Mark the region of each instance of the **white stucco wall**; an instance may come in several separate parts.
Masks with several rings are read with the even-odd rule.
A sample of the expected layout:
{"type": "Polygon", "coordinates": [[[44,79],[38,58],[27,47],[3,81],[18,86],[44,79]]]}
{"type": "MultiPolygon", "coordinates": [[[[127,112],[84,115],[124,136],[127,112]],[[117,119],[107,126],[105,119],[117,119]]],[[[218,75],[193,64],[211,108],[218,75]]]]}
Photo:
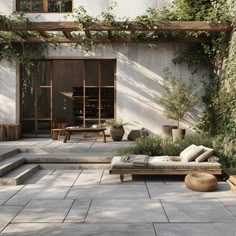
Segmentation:
{"type": "MultiPolygon", "coordinates": [[[[173,0],[128,0],[130,1],[124,0],[115,0],[117,1],[111,0],[74,0],[73,3],[74,9],[80,6],[84,6],[88,14],[95,17],[99,15],[102,11],[106,11],[109,6],[113,5],[115,1],[117,4],[113,11],[116,16],[121,18],[126,17],[134,18],[138,15],[145,13],[146,9],[150,8],[159,8],[170,4],[173,0]]],[[[34,21],[65,21],[65,15],[68,16],[68,13],[65,14],[61,13],[34,13],[32,14],[26,14],[34,21]]],[[[0,12],[6,15],[10,14],[16,10],[15,4],[16,0],[0,0],[0,12]]],[[[68,17],[66,20],[71,20],[68,17]]]]}
{"type": "MultiPolygon", "coordinates": [[[[123,45],[119,44],[109,45],[98,45],[94,48],[93,52],[85,53],[78,48],[76,49],[62,45],[56,50],[52,48],[47,51],[47,56],[56,58],[65,57],[81,58],[100,57],[108,57],[117,59],[117,118],[120,118],[133,124],[133,125],[125,128],[129,130],[139,127],[144,127],[154,133],[161,133],[161,125],[172,124],[176,125],[176,122],[172,120],[167,120],[165,116],[163,116],[163,110],[155,101],[155,97],[163,93],[163,89],[161,87],[163,73],[163,69],[167,67],[175,74],[178,76],[189,78],[192,72],[190,68],[180,65],[176,65],[171,61],[176,52],[185,47],[183,44],[164,43],[163,44],[153,45],[137,44],[123,45]]],[[[194,127],[202,114],[202,107],[200,106],[195,109],[194,114],[189,114],[188,118],[181,123],[181,126],[190,129],[194,127]]],[[[197,85],[196,90],[202,90],[202,86],[200,82],[202,76],[206,71],[200,69],[198,73],[193,75],[197,85]]]]}
{"type": "MultiPolygon", "coordinates": [[[[143,44],[132,44],[128,45],[122,44],[106,45],[97,45],[92,52],[86,53],[80,50],[80,48],[75,49],[67,45],[61,45],[58,49],[51,48],[46,51],[47,57],[62,57],[66,58],[75,57],[109,57],[117,59],[117,117],[130,122],[134,125],[125,129],[133,129],[137,127],[144,127],[154,133],[160,133],[162,124],[175,124],[176,122],[166,119],[162,113],[162,109],[155,101],[155,96],[163,92],[160,86],[162,79],[163,68],[168,67],[175,74],[187,77],[191,76],[191,69],[180,65],[173,65],[172,60],[175,55],[176,51],[181,50],[185,45],[169,43],[153,45],[143,44]]],[[[1,62],[0,67],[0,123],[15,123],[17,114],[16,111],[16,69],[14,64],[10,65],[1,62]]],[[[160,7],[170,4],[173,0],[117,0],[117,7],[113,10],[117,17],[129,17],[133,18],[138,15],[142,14],[150,7],[160,7]]],[[[101,11],[105,11],[113,0],[74,0],[74,7],[84,5],[87,10],[88,14],[95,16],[99,15],[101,11]]],[[[39,21],[64,21],[65,14],[53,14],[28,14],[32,19],[39,21]],[[39,16],[37,20],[34,16],[39,16]]],[[[198,107],[181,125],[188,128],[193,127],[202,113],[202,108],[198,107]]],[[[15,0],[0,1],[0,13],[9,14],[15,10],[15,0]]],[[[199,71],[195,76],[198,86],[202,75],[206,71],[199,71]]]]}
{"type": "Polygon", "coordinates": [[[16,123],[16,91],[17,87],[16,78],[16,65],[13,63],[3,62],[3,60],[0,64],[0,124],[7,124],[16,123]]]}

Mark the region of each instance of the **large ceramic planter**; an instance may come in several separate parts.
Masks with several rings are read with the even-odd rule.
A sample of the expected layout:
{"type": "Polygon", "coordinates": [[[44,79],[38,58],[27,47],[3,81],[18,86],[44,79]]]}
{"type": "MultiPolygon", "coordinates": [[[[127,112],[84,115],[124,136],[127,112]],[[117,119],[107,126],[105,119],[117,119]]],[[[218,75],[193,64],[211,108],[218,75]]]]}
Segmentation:
{"type": "Polygon", "coordinates": [[[177,127],[178,126],[170,125],[163,125],[162,128],[163,133],[165,137],[170,138],[168,137],[172,138],[172,129],[176,129],[177,127]]]}
{"type": "Polygon", "coordinates": [[[181,129],[175,128],[177,129],[172,129],[172,133],[173,139],[174,142],[178,140],[179,139],[184,139],[186,131],[185,129],[181,129]]]}
{"type": "Polygon", "coordinates": [[[121,127],[111,127],[110,130],[111,137],[113,141],[121,141],[125,132],[123,126],[119,126],[121,127]]]}

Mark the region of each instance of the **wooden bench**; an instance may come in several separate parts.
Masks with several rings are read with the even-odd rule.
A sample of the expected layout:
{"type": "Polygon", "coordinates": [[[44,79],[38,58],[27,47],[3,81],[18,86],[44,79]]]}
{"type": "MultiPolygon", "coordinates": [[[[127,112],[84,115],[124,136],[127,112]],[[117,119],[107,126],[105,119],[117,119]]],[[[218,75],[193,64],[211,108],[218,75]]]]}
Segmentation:
{"type": "Polygon", "coordinates": [[[102,133],[103,137],[104,143],[106,143],[106,139],[105,132],[106,128],[86,128],[72,127],[69,127],[65,128],[65,134],[64,143],[66,143],[69,139],[70,141],[70,137],[73,132],[84,133],[90,133],[88,132],[95,133],[102,133]]]}
{"type": "Polygon", "coordinates": [[[64,129],[62,129],[56,128],[58,129],[53,129],[51,130],[51,134],[52,140],[59,140],[60,138],[61,133],[64,132],[64,129]]]}

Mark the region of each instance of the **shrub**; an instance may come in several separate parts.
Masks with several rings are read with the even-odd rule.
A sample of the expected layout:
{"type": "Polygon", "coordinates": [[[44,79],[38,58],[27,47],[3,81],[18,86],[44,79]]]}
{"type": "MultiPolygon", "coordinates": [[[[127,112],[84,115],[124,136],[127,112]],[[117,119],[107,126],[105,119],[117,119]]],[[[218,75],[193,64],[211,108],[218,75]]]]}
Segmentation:
{"type": "Polygon", "coordinates": [[[162,142],[162,155],[177,156],[179,155],[181,151],[182,151],[186,148],[192,144],[199,145],[203,145],[207,147],[213,147],[212,144],[212,139],[208,136],[204,134],[194,134],[192,135],[188,135],[184,138],[186,139],[179,139],[173,143],[174,142],[162,142]]]}
{"type": "Polygon", "coordinates": [[[134,146],[125,148],[119,150],[118,154],[120,155],[129,154],[143,154],[153,156],[157,156],[162,154],[162,153],[161,147],[162,139],[160,136],[156,135],[155,136],[141,137],[136,140],[134,146]]]}
{"type": "Polygon", "coordinates": [[[236,141],[235,139],[230,137],[216,136],[213,141],[213,146],[216,151],[216,153],[215,153],[220,159],[221,164],[227,168],[231,168],[229,167],[235,168],[236,166],[236,141]]]}
{"type": "Polygon", "coordinates": [[[118,154],[120,155],[131,154],[144,154],[152,156],[168,155],[169,156],[178,156],[182,150],[191,145],[191,144],[202,145],[209,147],[212,147],[212,140],[209,136],[203,135],[195,134],[193,135],[189,135],[183,140],[178,140],[178,141],[174,143],[169,140],[165,139],[163,139],[159,136],[149,136],[145,138],[143,137],[137,139],[134,145],[134,146],[124,148],[119,150],[118,154]]]}

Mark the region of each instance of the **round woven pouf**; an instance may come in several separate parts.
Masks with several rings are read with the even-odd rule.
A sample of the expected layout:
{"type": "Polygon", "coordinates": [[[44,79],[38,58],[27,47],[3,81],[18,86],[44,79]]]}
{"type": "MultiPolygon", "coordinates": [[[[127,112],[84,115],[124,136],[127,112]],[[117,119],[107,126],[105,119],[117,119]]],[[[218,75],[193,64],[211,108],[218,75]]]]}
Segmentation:
{"type": "Polygon", "coordinates": [[[187,187],[188,188],[194,191],[204,192],[208,192],[213,191],[217,188],[217,180],[215,176],[211,174],[205,173],[195,173],[193,174],[188,174],[185,178],[185,184],[187,187]]]}

